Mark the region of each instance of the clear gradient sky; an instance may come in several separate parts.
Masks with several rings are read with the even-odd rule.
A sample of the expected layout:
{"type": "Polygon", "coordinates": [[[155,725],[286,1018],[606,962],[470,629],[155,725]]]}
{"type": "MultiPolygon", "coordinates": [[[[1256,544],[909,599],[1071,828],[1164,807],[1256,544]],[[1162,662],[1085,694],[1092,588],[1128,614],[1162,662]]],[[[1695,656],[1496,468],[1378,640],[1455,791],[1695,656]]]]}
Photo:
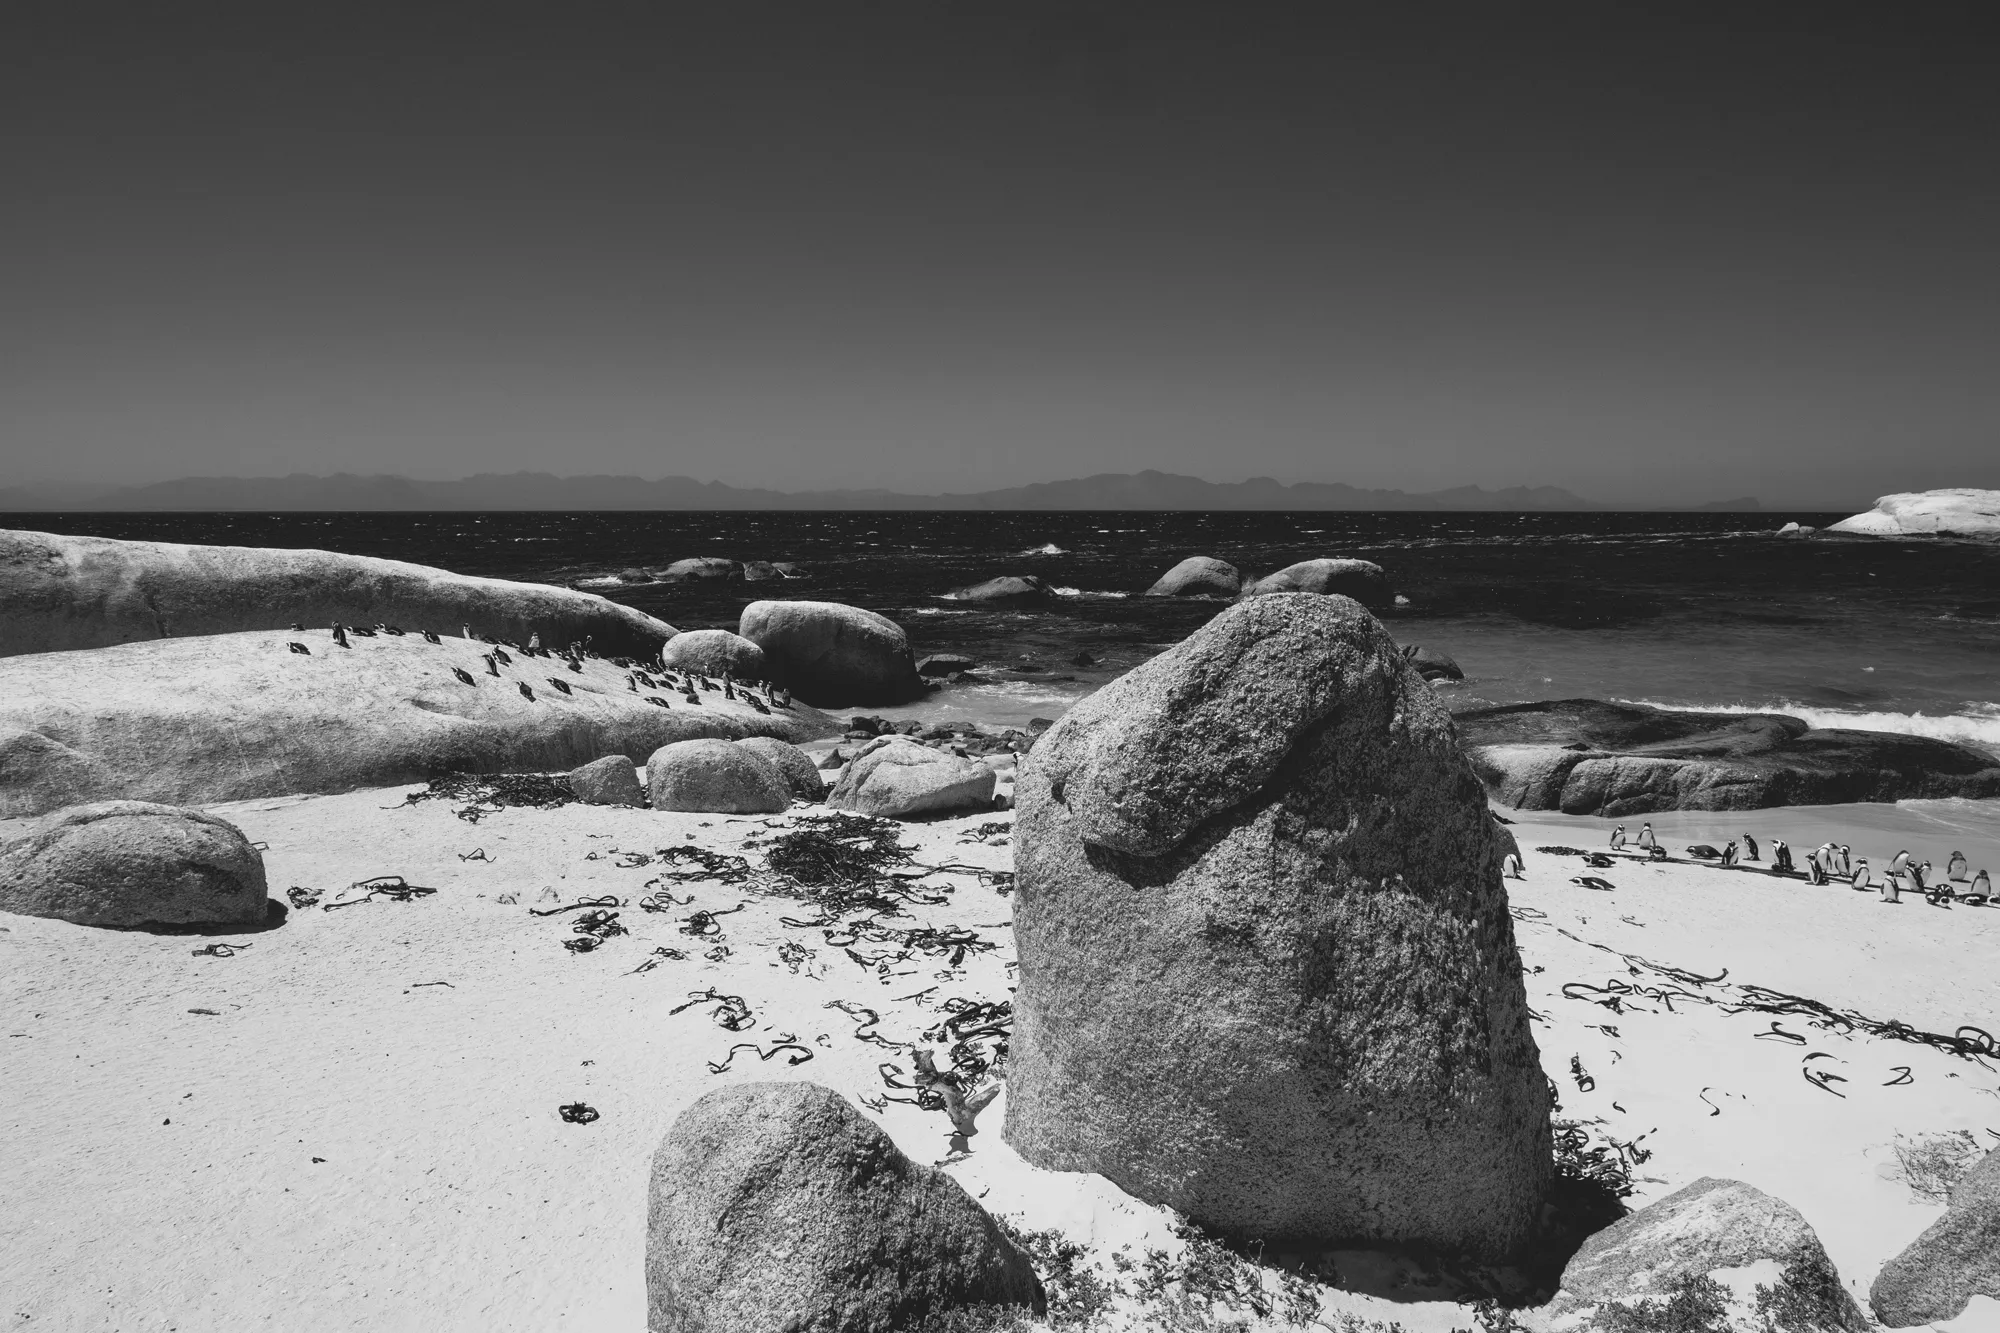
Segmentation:
{"type": "Polygon", "coordinates": [[[1294,7],[978,3],[207,5],[13,1],[0,30],[0,483],[351,471],[446,477],[481,471],[680,473],[745,485],[968,490],[1148,466],[1229,481],[1252,475],[1406,488],[1549,483],[1612,502],[1669,503],[1757,494],[1769,505],[1848,507],[1884,490],[2000,483],[2000,88],[1982,6],[1328,4],[1294,7]]]}

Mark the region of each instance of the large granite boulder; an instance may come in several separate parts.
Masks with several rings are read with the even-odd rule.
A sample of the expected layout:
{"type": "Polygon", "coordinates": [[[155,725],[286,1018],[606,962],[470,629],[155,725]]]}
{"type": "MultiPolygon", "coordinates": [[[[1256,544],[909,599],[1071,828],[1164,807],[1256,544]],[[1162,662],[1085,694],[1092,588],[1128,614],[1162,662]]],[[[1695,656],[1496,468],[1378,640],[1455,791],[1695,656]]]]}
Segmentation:
{"type": "Polygon", "coordinates": [[[1183,560],[1168,571],[1146,591],[1145,596],[1210,596],[1233,597],[1241,590],[1241,575],[1235,567],[1213,557],[1194,556],[1183,560]]]}
{"type": "Polygon", "coordinates": [[[710,557],[684,559],[673,562],[660,573],[661,582],[671,582],[726,580],[738,573],[741,567],[735,562],[725,558],[710,557]]]}
{"type": "Polygon", "coordinates": [[[1975,1164],[1952,1188],[1946,1213],[1882,1269],[1872,1285],[1869,1302],[1877,1318],[1888,1327],[1899,1328],[1953,1320],[1965,1311],[1974,1295],[2000,1299],[2000,1152],[1994,1152],[1975,1164]]]}
{"type": "Polygon", "coordinates": [[[268,911],[266,876],[261,854],[234,825],[200,811],[138,801],[109,801],[68,808],[29,823],[0,848],[0,910],[88,925],[124,927],[159,925],[260,925],[268,911]]]}
{"type": "Polygon", "coordinates": [[[132,643],[92,650],[0,659],[0,817],[44,812],[67,805],[118,798],[202,805],[256,797],[343,791],[426,780],[443,772],[560,772],[615,752],[637,763],[671,740],[763,734],[801,741],[840,734],[837,721],[799,703],[760,714],[746,702],[703,691],[699,707],[664,689],[650,696],[629,689],[627,672],[608,661],[583,657],[576,672],[560,661],[514,652],[504,664],[486,643],[448,637],[432,645],[417,635],[350,637],[344,649],[319,630],[296,634],[263,631],[132,643]]]}
{"type": "Polygon", "coordinates": [[[717,739],[695,739],[672,743],[654,752],[647,764],[647,789],[653,809],[667,811],[743,814],[782,812],[789,807],[792,795],[791,782],[768,758],[730,742],[717,739]]]}
{"type": "Polygon", "coordinates": [[[663,666],[674,671],[689,671],[720,678],[726,670],[739,680],[763,680],[765,673],[765,659],[762,649],[749,640],[727,630],[695,630],[679,633],[661,648],[660,659],[663,666]]]}
{"type": "Polygon", "coordinates": [[[647,1226],[646,1273],[650,1333],[896,1333],[964,1307],[1016,1306],[1040,1314],[1046,1302],[1028,1258],[950,1176],[908,1159],[881,1130],[831,1090],[809,1083],[759,1082],[722,1088],[704,1095],[675,1121],[653,1156],[647,1226]]]}
{"type": "Polygon", "coordinates": [[[1767,1261],[1776,1267],[1775,1282],[1761,1283],[1763,1303],[1782,1312],[1784,1333],[1862,1333],[1869,1325],[1847,1292],[1813,1229],[1793,1207],[1742,1182],[1705,1177],[1590,1236],[1566,1266],[1558,1295],[1541,1311],[1548,1326],[1557,1329],[1668,1327],[1664,1323],[1642,1325],[1605,1317],[1608,1305],[1659,1305],[1678,1296],[1684,1305],[1705,1299],[1722,1307],[1697,1327],[1769,1328],[1757,1315],[1759,1292],[1755,1286],[1741,1296],[1713,1276],[1720,1271],[1744,1268],[1767,1261]]]}
{"type": "Polygon", "coordinates": [[[647,804],[647,798],[631,759],[621,754],[605,756],[570,772],[568,776],[572,790],[579,801],[589,804],[640,808],[647,804]]]}
{"type": "Polygon", "coordinates": [[[795,745],[772,737],[747,737],[735,743],[740,747],[759,755],[776,767],[787,779],[794,797],[807,802],[818,802],[826,796],[827,785],[818,768],[809,755],[795,745]]]}
{"type": "Polygon", "coordinates": [[[866,815],[897,819],[970,810],[990,809],[997,786],[997,771],[983,762],[933,749],[905,736],[892,735],[875,738],[859,750],[843,770],[826,797],[828,805],[866,815]]]}
{"type": "Polygon", "coordinates": [[[977,584],[954,588],[944,595],[949,600],[981,603],[1010,607],[1033,607],[1046,606],[1054,600],[1055,595],[1047,583],[1036,575],[1023,576],[1002,576],[989,579],[977,584]]]}
{"type": "Polygon", "coordinates": [[[1549,1094],[1530,1024],[1493,819],[1441,705],[1370,614],[1346,597],[1291,594],[1242,601],[1179,644],[1074,705],[1023,760],[1017,781],[1015,930],[1020,964],[1005,1135],[1025,1158],[1044,1169],[1093,1172],[1222,1233],[1250,1240],[1422,1245],[1461,1255],[1508,1256],[1529,1240],[1552,1176],[1549,1094]]]}
{"type": "Polygon", "coordinates": [[[1322,558],[1295,563],[1245,586],[1240,593],[1245,598],[1292,592],[1347,596],[1372,609],[1388,606],[1393,598],[1383,569],[1373,562],[1355,559],[1322,558]]]}
{"type": "Polygon", "coordinates": [[[768,678],[790,690],[799,700],[819,707],[896,704],[920,697],[927,688],[916,673],[907,636],[895,622],[876,613],[838,603],[803,601],[756,601],[741,612],[738,633],[764,650],[768,678]]]}
{"type": "Polygon", "coordinates": [[[1613,818],[1673,809],[1720,810],[1926,798],[2000,796],[2000,765],[1981,751],[1935,739],[1898,733],[1819,728],[1787,715],[1701,713],[1577,699],[1461,711],[1455,718],[1461,743],[1479,776],[1497,800],[1514,807],[1613,818]]]}
{"type": "Polygon", "coordinates": [[[1828,531],[1887,537],[1924,536],[2000,537],[2000,490],[1949,488],[1923,492],[1890,494],[1877,499],[1873,509],[1833,524],[1828,531]]]}
{"type": "Polygon", "coordinates": [[[384,623],[457,635],[464,631],[524,642],[537,633],[544,644],[559,646],[588,638],[597,653],[651,658],[675,632],[673,627],[626,606],[587,593],[541,585],[466,576],[411,563],[323,551],[199,545],[66,536],[26,531],[0,531],[0,656],[86,649],[137,641],[281,628],[297,622],[323,630],[333,622],[369,625],[384,623]]]}

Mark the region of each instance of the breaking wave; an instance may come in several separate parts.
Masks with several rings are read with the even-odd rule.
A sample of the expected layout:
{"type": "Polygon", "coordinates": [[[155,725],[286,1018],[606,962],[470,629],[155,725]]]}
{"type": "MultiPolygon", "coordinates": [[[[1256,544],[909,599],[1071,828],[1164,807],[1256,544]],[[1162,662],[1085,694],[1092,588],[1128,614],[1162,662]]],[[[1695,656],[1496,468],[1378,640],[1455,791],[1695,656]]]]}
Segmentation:
{"type": "Polygon", "coordinates": [[[1797,704],[1782,700],[1756,706],[1671,704],[1642,699],[1622,699],[1615,702],[1639,704],[1665,710],[1735,714],[1778,713],[1798,717],[1817,728],[1846,729],[1905,734],[1975,746],[2000,754],[2000,704],[1969,701],[1961,712],[1945,714],[1912,713],[1836,709],[1797,704]]]}

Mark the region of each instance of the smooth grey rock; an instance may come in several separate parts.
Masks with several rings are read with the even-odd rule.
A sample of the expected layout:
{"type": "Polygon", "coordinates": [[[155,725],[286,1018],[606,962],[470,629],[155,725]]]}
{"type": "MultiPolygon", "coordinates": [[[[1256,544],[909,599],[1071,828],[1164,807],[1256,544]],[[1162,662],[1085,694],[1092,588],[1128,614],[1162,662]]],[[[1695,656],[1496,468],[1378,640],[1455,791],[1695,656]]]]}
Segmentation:
{"type": "Polygon", "coordinates": [[[551,647],[589,638],[599,654],[651,657],[675,628],[631,608],[588,593],[536,584],[466,576],[420,564],[320,551],[131,541],[0,530],[0,657],[97,648],[131,642],[281,628],[298,622],[324,634],[329,624],[388,624],[458,636],[467,625],[475,633],[525,643],[536,632],[551,647]]]}
{"type": "Polygon", "coordinates": [[[707,558],[691,558],[675,561],[662,572],[661,581],[672,582],[721,580],[730,578],[740,572],[740,566],[732,560],[711,557],[707,558]]]}
{"type": "Polygon", "coordinates": [[[742,575],[745,581],[764,581],[772,579],[780,579],[787,576],[769,561],[758,560],[745,562],[742,567],[742,575]]]}
{"type": "Polygon", "coordinates": [[[908,638],[900,626],[880,614],[837,603],[802,601],[759,601],[749,604],[741,614],[738,633],[764,650],[768,678],[790,689],[799,700],[818,707],[896,704],[920,697],[927,688],[914,669],[908,638]]]}
{"type": "Polygon", "coordinates": [[[1053,601],[1055,595],[1045,581],[1035,575],[1023,576],[1000,576],[975,584],[953,589],[945,594],[947,599],[1007,606],[1043,606],[1053,601]]]}
{"type": "Polygon", "coordinates": [[[577,799],[585,803],[609,806],[644,807],[648,801],[630,757],[620,754],[605,756],[571,771],[568,776],[577,799]]]}
{"type": "Polygon", "coordinates": [[[1784,1325],[1788,1333],[1862,1333],[1869,1325],[1846,1290],[1813,1229],[1793,1207],[1740,1181],[1704,1177],[1611,1225],[1587,1239],[1565,1268],[1559,1293],[1542,1311],[1552,1327],[1576,1316],[1590,1319],[1612,1300],[1668,1296],[1679,1283],[1767,1260],[1778,1264],[1782,1276],[1772,1290],[1784,1297],[1800,1323],[1784,1325]]]}
{"type": "Polygon", "coordinates": [[[1465,674],[1453,658],[1439,651],[1424,646],[1408,645],[1401,650],[1404,657],[1427,680],[1443,679],[1452,680],[1462,680],[1465,674]]]}
{"type": "Polygon", "coordinates": [[[1831,525],[1827,531],[1889,537],[1930,536],[2000,537],[2000,491],[1969,488],[1945,488],[1921,492],[1891,494],[1877,498],[1873,509],[1831,525]]]}
{"type": "Polygon", "coordinates": [[[774,765],[785,777],[795,798],[809,802],[817,802],[823,799],[828,787],[810,756],[798,747],[782,740],[766,737],[749,737],[735,743],[761,756],[774,765]]]}
{"type": "Polygon", "coordinates": [[[724,740],[698,739],[672,743],[654,752],[647,763],[647,785],[650,802],[655,810],[716,813],[777,813],[789,808],[792,792],[788,779],[768,758],[724,740]]]}
{"type": "Polygon", "coordinates": [[[268,909],[265,871],[261,855],[234,825],[200,811],[138,801],[110,801],[67,808],[30,823],[0,849],[0,910],[97,926],[263,924],[268,909]]]}
{"type": "Polygon", "coordinates": [[[719,678],[728,670],[737,680],[748,681],[763,680],[766,669],[764,653],[758,645],[730,631],[709,629],[681,632],[661,648],[660,659],[663,666],[676,671],[691,671],[719,678]]]}
{"type": "Polygon", "coordinates": [[[1951,1190],[1947,1212],[1883,1268],[1872,1285],[1869,1303],[1877,1318],[1888,1327],[1899,1328],[1952,1320],[1964,1313],[1973,1296],[2000,1298],[2000,1153],[1989,1153],[1963,1175],[1951,1190]]]}
{"type": "Polygon", "coordinates": [[[1183,560],[1169,570],[1146,591],[1145,596],[1212,596],[1235,597],[1241,590],[1241,574],[1235,567],[1214,557],[1194,556],[1183,560]]]}
{"type": "Polygon", "coordinates": [[[697,708],[662,690],[672,707],[662,709],[628,688],[626,671],[605,660],[584,658],[579,673],[552,659],[516,654],[488,675],[485,644],[449,636],[436,646],[417,636],[352,638],[343,650],[323,629],[298,633],[261,631],[126,644],[92,650],[0,659],[0,816],[34,814],[85,801],[123,798],[193,805],[299,793],[327,793],[425,780],[442,772],[562,772],[607,754],[620,753],[637,763],[670,740],[762,734],[803,741],[840,734],[834,720],[800,703],[763,714],[714,692],[697,708]],[[571,687],[566,695],[547,683],[552,675],[571,687]],[[304,656],[287,650],[294,640],[310,649],[304,656]]]}
{"type": "Polygon", "coordinates": [[[1284,1241],[1420,1245],[1491,1258],[1513,1254],[1529,1239],[1553,1173],[1548,1086],[1531,1029],[1493,819],[1437,699],[1366,610],[1346,597],[1290,594],[1241,601],[1178,645],[1075,704],[1021,762],[1017,783],[1015,930],[1020,963],[1005,1135],[1029,1162],[1051,1170],[1094,1172],[1229,1236],[1284,1241]]]}
{"type": "Polygon", "coordinates": [[[938,751],[907,737],[892,735],[872,739],[850,760],[827,796],[828,805],[862,814],[891,818],[989,808],[998,781],[994,769],[979,761],[938,751]]]}
{"type": "Polygon", "coordinates": [[[1368,560],[1325,558],[1296,563],[1248,584],[1240,594],[1245,598],[1292,592],[1348,596],[1373,610],[1390,604],[1391,595],[1384,572],[1380,566],[1368,560]]]}
{"type": "Polygon", "coordinates": [[[929,1316],[968,1306],[1015,1306],[1040,1314],[1046,1302],[1030,1262],[956,1181],[906,1158],[880,1129],[831,1090],[809,1083],[743,1083],[709,1092],[681,1114],[652,1158],[645,1262],[650,1333],[899,1333],[929,1316]]]}

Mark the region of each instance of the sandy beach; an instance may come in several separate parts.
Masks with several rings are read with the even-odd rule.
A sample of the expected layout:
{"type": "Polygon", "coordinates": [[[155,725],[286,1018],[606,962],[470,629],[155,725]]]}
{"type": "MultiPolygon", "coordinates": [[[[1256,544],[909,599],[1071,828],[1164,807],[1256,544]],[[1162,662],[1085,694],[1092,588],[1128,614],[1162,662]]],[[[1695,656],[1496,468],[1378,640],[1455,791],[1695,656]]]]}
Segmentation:
{"type": "MultiPolygon", "coordinates": [[[[1023,1230],[1060,1229],[1111,1282],[1148,1249],[1179,1252],[1170,1217],[1100,1179],[1030,1169],[999,1140],[1004,1101],[986,1109],[967,1152],[954,1153],[944,1115],[904,1104],[912,1051],[957,1002],[1007,999],[1012,948],[1004,884],[962,867],[910,881],[923,897],[895,927],[963,927],[994,946],[864,965],[894,949],[783,922],[813,919],[812,906],[738,882],[659,883],[661,848],[696,846],[762,866],[756,841],[801,825],[812,806],[769,818],[679,814],[575,805],[456,818],[451,801],[402,802],[412,787],[215,806],[265,847],[274,898],[296,885],[324,895],[273,931],[206,936],[107,931],[11,915],[0,932],[0,1006],[8,1014],[0,1114],[11,1148],[0,1162],[7,1327],[74,1329],[643,1329],[644,1204],[649,1155],[679,1111],[728,1080],[811,1078],[865,1106],[914,1159],[941,1163],[989,1208],[1023,1230]],[[629,931],[584,954],[563,948],[579,912],[536,912],[610,895],[629,931]],[[385,874],[438,892],[339,905],[349,884],[385,874]],[[710,994],[740,997],[755,1026],[729,1031],[710,994]],[[590,1124],[565,1123],[557,1108],[581,1102],[600,1113],[590,1124]],[[674,895],[664,912],[637,906],[663,887],[674,895]]],[[[1636,1144],[1633,1206],[1708,1174],[1740,1178],[1793,1203],[1816,1228],[1857,1299],[1880,1266],[1941,1213],[1897,1177],[1896,1139],[1968,1130],[1985,1148],[2000,1137],[1991,1062],[1754,1010],[1731,1013],[1748,984],[1939,1033],[1995,1024],[2000,911],[1903,901],[1749,871],[1631,861],[1598,872],[1536,847],[1603,847],[1610,822],[1551,816],[1516,822],[1527,877],[1508,882],[1545,1069],[1595,1144],[1636,1144]],[[1569,882],[1585,872],[1615,884],[1607,893],[1569,882]],[[1689,985],[1653,965],[1721,981],[1689,985]]],[[[1984,813],[1884,806],[1654,818],[1668,846],[1747,829],[1806,848],[1840,827],[1879,866],[1902,844],[1941,863],[1948,843],[1991,865],[1996,842],[1971,836],[1984,813]],[[1950,836],[1906,836],[1957,818],[1950,836]]],[[[1474,1327],[1470,1311],[1409,1268],[1336,1255],[1347,1280],[1390,1295],[1321,1288],[1321,1320],[1392,1320],[1415,1332],[1474,1327]]],[[[1002,813],[903,825],[913,866],[1009,867],[1002,813]]],[[[2000,1304],[1979,1298],[1951,1329],[2000,1326],[2000,1304]]],[[[1130,1327],[1149,1326],[1138,1297],[1115,1302],[1130,1327]]]]}

